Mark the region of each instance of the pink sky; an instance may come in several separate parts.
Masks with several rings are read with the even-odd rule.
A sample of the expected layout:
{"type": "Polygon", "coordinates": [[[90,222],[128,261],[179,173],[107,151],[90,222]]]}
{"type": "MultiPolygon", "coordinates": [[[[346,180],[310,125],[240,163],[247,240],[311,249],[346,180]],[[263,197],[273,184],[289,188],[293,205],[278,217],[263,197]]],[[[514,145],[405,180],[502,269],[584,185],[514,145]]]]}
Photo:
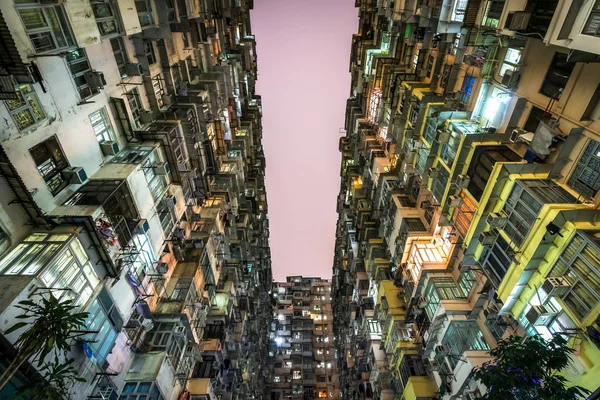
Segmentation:
{"type": "Polygon", "coordinates": [[[266,158],[266,185],[269,208],[270,242],[274,280],[283,281],[287,275],[319,276],[330,279],[333,260],[336,219],[336,200],[340,185],[340,154],[338,150],[339,131],[344,125],[345,104],[350,90],[349,60],[351,39],[357,29],[358,13],[353,0],[255,0],[252,14],[252,29],[257,41],[258,75],[257,94],[262,95],[263,115],[263,141],[266,158]]]}

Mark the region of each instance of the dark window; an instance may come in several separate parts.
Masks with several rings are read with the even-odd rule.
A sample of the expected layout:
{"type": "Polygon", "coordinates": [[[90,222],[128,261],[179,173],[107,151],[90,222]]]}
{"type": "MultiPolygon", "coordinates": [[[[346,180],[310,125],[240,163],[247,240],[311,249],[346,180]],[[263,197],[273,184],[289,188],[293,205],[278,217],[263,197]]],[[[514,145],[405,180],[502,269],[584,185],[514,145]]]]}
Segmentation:
{"type": "Polygon", "coordinates": [[[589,198],[593,198],[597,194],[600,189],[600,143],[590,139],[569,180],[568,185],[579,193],[589,198]]]}
{"type": "Polygon", "coordinates": [[[142,27],[146,27],[154,24],[154,21],[152,12],[152,8],[149,0],[135,0],[135,4],[138,15],[139,20],[142,27]]]}
{"type": "Polygon", "coordinates": [[[600,85],[598,85],[593,94],[581,118],[582,121],[588,121],[592,120],[592,118],[594,111],[595,111],[600,100],[600,85]]]}
{"type": "Polygon", "coordinates": [[[123,41],[121,37],[117,37],[110,40],[111,45],[117,66],[121,77],[127,76],[126,65],[128,61],[127,53],[125,49],[123,41]]]}
{"type": "Polygon", "coordinates": [[[596,0],[586,24],[582,33],[587,35],[600,36],[600,0],[596,0]]]}
{"type": "Polygon", "coordinates": [[[93,1],[91,4],[100,34],[105,37],[120,34],[120,25],[118,20],[117,5],[110,1],[93,1]]]}
{"type": "Polygon", "coordinates": [[[92,69],[89,63],[86,53],[84,49],[76,49],[67,51],[67,56],[66,56],[73,79],[80,95],[82,99],[86,99],[98,93],[98,88],[90,86],[85,76],[86,73],[92,71],[92,69]]]}
{"type": "Polygon", "coordinates": [[[126,94],[126,95],[132,116],[134,123],[134,128],[141,128],[141,113],[143,109],[140,100],[139,96],[139,92],[137,88],[133,88],[133,89],[126,94]]]}
{"type": "Polygon", "coordinates": [[[68,162],[57,140],[56,135],[31,148],[30,151],[38,170],[44,179],[52,194],[56,195],[66,187],[68,183],[62,176],[61,172],[69,166],[68,162]]]}
{"type": "Polygon", "coordinates": [[[144,43],[144,47],[145,55],[147,59],[149,65],[153,65],[157,62],[156,55],[154,49],[154,47],[152,41],[148,41],[144,43]]]}
{"type": "Polygon", "coordinates": [[[545,119],[549,115],[544,110],[533,105],[530,114],[525,124],[524,129],[529,132],[535,132],[539,126],[539,122],[545,119]]]}
{"type": "Polygon", "coordinates": [[[571,62],[567,62],[567,54],[561,53],[556,53],[552,61],[542,84],[540,91],[543,94],[554,99],[559,99],[564,89],[575,66],[575,63],[571,62]]]}

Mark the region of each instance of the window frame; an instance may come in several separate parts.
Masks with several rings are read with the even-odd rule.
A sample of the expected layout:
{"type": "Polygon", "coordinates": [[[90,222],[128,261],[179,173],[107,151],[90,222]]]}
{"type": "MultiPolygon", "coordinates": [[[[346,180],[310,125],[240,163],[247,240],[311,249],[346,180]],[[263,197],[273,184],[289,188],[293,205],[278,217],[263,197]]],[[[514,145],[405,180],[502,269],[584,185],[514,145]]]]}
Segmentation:
{"type": "Polygon", "coordinates": [[[129,62],[129,58],[123,40],[122,36],[116,36],[111,38],[110,37],[110,42],[113,53],[117,67],[122,78],[123,78],[128,76],[126,66],[129,62]],[[121,63],[117,60],[119,55],[123,62],[121,63]]]}
{"type": "Polygon", "coordinates": [[[141,28],[144,29],[150,27],[154,25],[154,16],[153,12],[152,3],[150,0],[135,0],[134,2],[141,28]],[[144,5],[144,10],[142,11],[139,10],[138,5],[144,5]]]}
{"type": "Polygon", "coordinates": [[[600,20],[596,29],[595,33],[589,33],[585,31],[589,29],[589,28],[592,23],[592,18],[600,18],[600,0],[596,0],[594,4],[591,9],[589,16],[586,18],[586,22],[582,31],[583,36],[584,35],[591,36],[600,36],[600,20]]]}
{"type": "Polygon", "coordinates": [[[85,77],[86,73],[93,71],[86,52],[84,48],[76,48],[68,51],[66,57],[70,72],[80,98],[83,100],[90,98],[96,95],[100,92],[97,88],[91,87],[85,77]],[[75,52],[79,52],[79,57],[70,59],[69,55],[75,55],[75,52]],[[80,70],[77,66],[87,64],[87,68],[80,70]]]}
{"type": "Polygon", "coordinates": [[[69,182],[62,177],[62,171],[70,167],[70,165],[56,134],[47,139],[38,143],[29,149],[30,154],[35,164],[38,171],[44,180],[53,197],[57,195],[63,190],[69,186],[69,182]],[[38,163],[34,154],[32,151],[43,148],[48,154],[48,158],[38,163]],[[43,168],[45,165],[51,167],[47,172],[43,172],[43,168]],[[54,188],[51,185],[54,180],[58,183],[54,188]],[[59,150],[60,154],[52,153],[59,150]],[[51,164],[46,165],[49,161],[51,164]]]}
{"type": "Polygon", "coordinates": [[[75,47],[75,42],[73,34],[64,9],[61,4],[44,4],[34,0],[28,3],[15,3],[16,8],[26,33],[31,42],[36,54],[42,54],[59,50],[63,50],[75,47]],[[21,11],[34,10],[39,9],[40,14],[46,25],[45,27],[32,28],[28,28],[27,24],[21,11]],[[45,48],[36,45],[36,41],[34,41],[33,36],[45,34],[50,39],[53,45],[52,47],[45,46],[45,48]],[[51,25],[50,21],[53,17],[49,13],[53,13],[54,21],[58,22],[64,45],[60,46],[57,39],[57,34],[59,31],[53,31],[51,25]]]}
{"type": "Polygon", "coordinates": [[[96,138],[100,144],[108,141],[114,141],[114,130],[106,108],[107,107],[102,107],[102,108],[88,115],[96,138]],[[100,132],[96,131],[96,127],[102,123],[104,127],[100,132]],[[97,114],[99,114],[99,120],[95,124],[93,121],[93,117],[97,114]]]}
{"type": "Polygon", "coordinates": [[[556,100],[559,100],[565,88],[568,84],[576,63],[571,63],[573,65],[563,86],[560,88],[557,84],[562,82],[556,81],[553,82],[552,76],[555,75],[559,76],[562,74],[566,74],[566,70],[560,68],[559,65],[567,63],[567,54],[559,52],[556,52],[553,57],[548,68],[544,78],[540,86],[539,93],[556,100]],[[547,86],[557,86],[557,93],[550,92],[547,86]]]}
{"type": "Polygon", "coordinates": [[[581,156],[577,161],[576,166],[573,170],[567,182],[567,185],[574,190],[583,195],[593,198],[600,192],[600,177],[596,179],[595,186],[590,186],[589,182],[581,181],[580,178],[585,176],[584,173],[589,170],[588,177],[600,173],[600,142],[594,140],[590,138],[584,149],[581,156]],[[589,165],[594,163],[591,161],[595,161],[597,169],[591,169],[589,165]]]}
{"type": "Polygon", "coordinates": [[[139,90],[137,88],[133,88],[129,91],[125,93],[129,107],[131,115],[135,126],[134,127],[138,129],[143,125],[141,121],[141,114],[144,109],[141,103],[140,98],[139,90]]]}
{"type": "Polygon", "coordinates": [[[18,102],[20,100],[5,100],[4,103],[15,125],[19,131],[23,131],[32,127],[38,124],[46,119],[46,114],[35,92],[34,87],[30,84],[25,84],[17,86],[16,91],[17,95],[21,97],[23,104],[13,109],[10,104],[14,102],[18,102]],[[21,126],[15,116],[23,112],[28,111],[33,121],[32,125],[25,126],[21,126]],[[42,116],[36,115],[35,107],[31,103],[35,105],[39,108],[39,112],[42,116]],[[29,88],[29,92],[23,93],[23,88],[29,88]]]}
{"type": "Polygon", "coordinates": [[[158,61],[154,47],[153,41],[145,41],[144,44],[144,54],[148,63],[149,66],[156,64],[158,61]]]}
{"type": "Polygon", "coordinates": [[[105,1],[93,0],[90,3],[96,22],[99,31],[102,38],[110,38],[115,37],[121,35],[123,30],[120,21],[120,16],[118,7],[114,0],[105,1]],[[104,6],[108,7],[112,15],[108,17],[98,17],[97,15],[95,6],[97,5],[104,6]],[[102,25],[112,23],[113,23],[116,29],[114,32],[104,33],[103,30],[102,25]]]}

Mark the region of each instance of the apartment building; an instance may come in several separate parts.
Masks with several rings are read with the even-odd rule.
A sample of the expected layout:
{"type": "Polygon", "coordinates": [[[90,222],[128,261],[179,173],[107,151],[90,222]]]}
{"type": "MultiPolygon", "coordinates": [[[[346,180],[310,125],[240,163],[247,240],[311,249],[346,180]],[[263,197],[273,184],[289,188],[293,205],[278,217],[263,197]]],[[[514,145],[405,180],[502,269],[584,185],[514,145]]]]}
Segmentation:
{"type": "MultiPolygon", "coordinates": [[[[69,392],[72,399],[191,399],[263,399],[265,372],[262,361],[268,354],[268,330],[272,312],[270,295],[271,273],[260,97],[255,93],[257,49],[250,22],[251,0],[143,0],[75,1],[18,0],[0,2],[0,293],[0,332],[6,332],[21,311],[14,306],[24,298],[37,302],[51,293],[61,300],[70,299],[87,314],[84,331],[68,353],[82,382],[74,382],[69,392]]],[[[0,397],[9,398],[18,388],[44,379],[45,369],[25,361],[1,390],[0,397]]],[[[0,370],[6,370],[15,355],[14,343],[26,327],[9,334],[0,334],[0,370]]]]}
{"type": "Polygon", "coordinates": [[[359,11],[358,33],[353,35],[349,68],[352,80],[345,121],[346,135],[340,139],[341,179],[332,284],[334,325],[342,398],[403,399],[476,399],[487,389],[472,378],[472,369],[487,361],[498,340],[511,335],[537,334],[547,338],[562,331],[576,352],[568,368],[561,372],[571,383],[595,391],[600,381],[600,273],[599,174],[600,127],[597,14],[599,1],[471,0],[356,0],[359,11]]]}
{"type": "Polygon", "coordinates": [[[334,345],[334,322],[331,305],[331,282],[323,279],[298,276],[289,276],[286,281],[273,283],[271,296],[274,309],[269,334],[269,355],[266,368],[270,373],[267,379],[265,397],[273,400],[284,399],[341,399],[339,376],[338,357],[334,345]]]}

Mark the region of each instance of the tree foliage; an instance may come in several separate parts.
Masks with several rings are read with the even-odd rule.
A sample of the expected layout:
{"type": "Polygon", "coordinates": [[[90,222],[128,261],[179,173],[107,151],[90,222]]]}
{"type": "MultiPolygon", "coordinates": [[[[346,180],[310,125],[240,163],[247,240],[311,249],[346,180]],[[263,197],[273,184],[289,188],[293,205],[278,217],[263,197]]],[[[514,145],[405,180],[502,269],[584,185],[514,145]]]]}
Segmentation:
{"type": "Polygon", "coordinates": [[[584,399],[590,391],[578,386],[569,386],[567,379],[556,373],[568,366],[574,350],[567,346],[567,341],[563,335],[555,335],[551,340],[545,340],[540,336],[523,337],[513,336],[499,341],[496,348],[490,352],[494,359],[485,363],[480,367],[474,370],[474,377],[479,380],[488,388],[483,398],[490,400],[516,400],[537,398],[547,400],[571,400],[584,399]]]}
{"type": "Polygon", "coordinates": [[[79,306],[73,304],[71,299],[61,301],[52,294],[47,297],[41,296],[39,301],[25,300],[18,303],[15,307],[21,310],[21,314],[15,317],[19,321],[5,331],[4,336],[26,327],[14,344],[17,351],[16,356],[9,366],[0,376],[0,390],[6,385],[22,365],[28,360],[37,361],[37,369],[45,379],[36,381],[19,391],[27,390],[27,397],[33,399],[44,399],[48,400],[68,398],[68,388],[74,380],[80,380],[72,366],[73,360],[66,358],[74,343],[74,339],[82,334],[78,329],[83,325],[88,315],[88,312],[78,312],[79,306]],[[45,361],[50,354],[54,356],[52,361],[45,361]]]}

